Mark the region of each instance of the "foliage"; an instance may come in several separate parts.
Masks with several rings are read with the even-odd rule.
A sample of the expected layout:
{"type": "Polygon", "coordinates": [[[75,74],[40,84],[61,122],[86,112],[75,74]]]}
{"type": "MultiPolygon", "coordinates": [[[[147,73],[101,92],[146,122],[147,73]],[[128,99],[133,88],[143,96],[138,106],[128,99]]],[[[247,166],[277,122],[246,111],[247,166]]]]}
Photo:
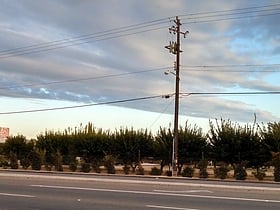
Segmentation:
{"type": "Polygon", "coordinates": [[[61,154],[59,153],[61,152],[57,152],[57,153],[55,157],[55,170],[58,171],[63,171],[62,158],[61,154]]]}
{"type": "Polygon", "coordinates": [[[189,178],[193,177],[194,173],[194,169],[191,167],[188,166],[184,168],[181,174],[183,177],[191,177],[189,178]]]}
{"type": "Polygon", "coordinates": [[[130,165],[134,171],[137,165],[142,159],[151,155],[153,140],[151,133],[150,133],[146,130],[140,130],[136,131],[132,128],[130,129],[126,128],[124,129],[120,129],[119,131],[115,131],[112,136],[115,150],[114,152],[116,157],[118,157],[119,161],[125,165],[130,165]]]}
{"type": "Polygon", "coordinates": [[[274,153],[273,151],[272,156],[272,163],[274,167],[274,178],[275,182],[280,182],[280,152],[274,153]]]}
{"type": "Polygon", "coordinates": [[[172,171],[168,170],[167,172],[166,170],[166,175],[168,176],[172,176],[172,171]]]}
{"type": "Polygon", "coordinates": [[[280,152],[280,122],[276,122],[272,123],[268,123],[267,127],[263,126],[261,131],[260,134],[262,139],[267,147],[267,149],[271,152],[280,152]]]}
{"type": "Polygon", "coordinates": [[[124,174],[128,175],[130,170],[130,166],[126,164],[123,166],[123,168],[124,174]]]}
{"type": "Polygon", "coordinates": [[[235,167],[234,171],[234,175],[237,181],[238,180],[246,180],[247,176],[247,174],[244,164],[240,163],[242,164],[237,164],[235,167]]]}
{"type": "Polygon", "coordinates": [[[136,175],[144,175],[144,171],[145,171],[143,167],[141,166],[143,165],[138,165],[135,171],[136,173],[136,175]]]}
{"type": "Polygon", "coordinates": [[[266,175],[265,172],[266,170],[258,168],[255,170],[257,171],[252,173],[255,177],[256,178],[261,181],[263,180],[266,175]]]}
{"type": "Polygon", "coordinates": [[[26,137],[23,136],[23,135],[20,135],[16,136],[12,136],[8,137],[8,138],[3,145],[2,149],[4,154],[10,159],[11,164],[11,168],[16,169],[19,167],[18,165],[18,161],[19,159],[24,169],[25,169],[29,167],[30,163],[29,157],[31,152],[33,151],[34,143],[33,141],[27,141],[26,137]]]}
{"type": "Polygon", "coordinates": [[[206,137],[202,134],[202,129],[195,126],[192,127],[186,123],[184,127],[180,127],[179,132],[179,136],[178,149],[179,147],[178,156],[178,162],[179,174],[181,170],[181,169],[184,164],[188,164],[191,163],[193,164],[198,162],[201,158],[201,154],[207,152],[207,146],[206,137]]]}
{"type": "Polygon", "coordinates": [[[208,178],[209,175],[207,171],[207,161],[205,160],[201,160],[199,164],[199,178],[208,178]]]}
{"type": "Polygon", "coordinates": [[[6,157],[2,156],[0,156],[0,167],[7,168],[9,164],[9,163],[6,157]]]}
{"type": "MultiPolygon", "coordinates": [[[[84,127],[81,125],[73,129],[69,128],[62,132],[47,132],[38,136],[36,140],[28,140],[23,135],[9,136],[5,143],[0,144],[0,151],[1,155],[0,163],[3,167],[7,167],[8,160],[11,164],[10,167],[18,168],[18,159],[24,170],[31,166],[32,169],[40,170],[43,163],[49,171],[54,167],[57,170],[62,170],[62,165],[67,164],[75,170],[77,169],[73,161],[79,156],[82,160],[81,170],[89,172],[91,168],[96,172],[101,172],[100,167],[105,164],[113,172],[113,163],[116,162],[124,165],[124,172],[128,174],[131,167],[134,172],[137,165],[142,161],[146,159],[152,160],[160,163],[160,167],[161,173],[165,165],[169,166],[169,173],[172,173],[170,169],[172,160],[173,144],[173,131],[169,128],[161,128],[154,136],[146,130],[142,129],[138,130],[122,128],[113,132],[96,129],[91,122],[84,127]],[[111,160],[106,160],[107,157],[114,157],[114,161],[110,163],[111,160]]],[[[186,123],[184,127],[179,127],[178,156],[178,168],[179,174],[184,164],[191,164],[198,165],[200,169],[200,177],[207,177],[207,162],[212,161],[215,167],[217,162],[223,162],[227,165],[232,165],[235,170],[235,175],[237,179],[246,179],[246,167],[250,167],[256,170],[254,174],[257,179],[262,180],[266,172],[261,169],[269,165],[274,165],[274,171],[275,181],[280,181],[280,167],[278,163],[277,155],[280,151],[280,122],[276,122],[259,125],[254,122],[254,124],[241,126],[237,123],[233,123],[229,120],[210,121],[210,130],[206,136],[202,133],[202,129],[195,126],[191,126],[186,123]],[[200,164],[205,163],[204,167],[200,164]],[[204,161],[199,163],[200,159],[204,161]]],[[[226,177],[226,171],[221,167],[215,170],[216,176],[222,178],[226,177]]],[[[144,174],[144,169],[140,165],[135,174],[144,174]]]]}
{"type": "Polygon", "coordinates": [[[91,169],[90,164],[91,163],[83,162],[81,164],[81,172],[88,173],[89,173],[91,169]]]}
{"type": "Polygon", "coordinates": [[[75,172],[77,170],[77,166],[78,164],[76,160],[74,160],[69,163],[69,167],[70,171],[75,172]]]}
{"type": "Polygon", "coordinates": [[[100,167],[102,163],[101,164],[102,161],[100,159],[96,158],[95,157],[92,161],[92,168],[94,172],[99,173],[101,172],[101,168],[100,167]]]}
{"type": "Polygon", "coordinates": [[[224,165],[221,166],[214,169],[215,176],[216,178],[225,179],[227,178],[227,174],[229,171],[228,167],[224,165]]]}
{"type": "Polygon", "coordinates": [[[35,150],[31,152],[30,156],[31,162],[31,166],[32,170],[41,170],[42,161],[41,154],[37,151],[35,150]]]}
{"type": "Polygon", "coordinates": [[[160,160],[161,170],[162,171],[165,165],[168,165],[169,166],[169,170],[170,172],[170,167],[172,163],[172,155],[173,141],[173,137],[172,133],[170,129],[160,128],[160,129],[155,137],[154,144],[153,142],[154,153],[154,157],[156,160],[160,160]]]}
{"type": "Polygon", "coordinates": [[[20,159],[20,163],[23,169],[26,169],[24,170],[29,169],[27,168],[31,165],[30,154],[28,157],[24,158],[21,160],[20,159]]]}
{"type": "Polygon", "coordinates": [[[15,153],[11,152],[10,153],[9,157],[10,155],[10,165],[11,169],[18,169],[18,162],[17,155],[15,153]]]}
{"type": "Polygon", "coordinates": [[[111,155],[106,155],[104,158],[104,166],[106,169],[108,174],[114,174],[116,173],[115,166],[115,158],[111,155]]]}
{"type": "Polygon", "coordinates": [[[247,162],[247,166],[252,167],[258,168],[263,166],[270,158],[269,152],[266,147],[264,142],[260,137],[259,133],[258,128],[255,123],[252,126],[246,125],[242,127],[236,123],[232,123],[230,120],[226,121],[221,119],[220,125],[216,119],[216,124],[210,121],[210,129],[208,137],[210,144],[210,157],[214,162],[222,161],[227,164],[236,165],[243,161],[247,162]]]}
{"type": "Polygon", "coordinates": [[[150,176],[151,175],[161,175],[162,173],[162,172],[159,168],[155,167],[151,168],[150,176]]]}

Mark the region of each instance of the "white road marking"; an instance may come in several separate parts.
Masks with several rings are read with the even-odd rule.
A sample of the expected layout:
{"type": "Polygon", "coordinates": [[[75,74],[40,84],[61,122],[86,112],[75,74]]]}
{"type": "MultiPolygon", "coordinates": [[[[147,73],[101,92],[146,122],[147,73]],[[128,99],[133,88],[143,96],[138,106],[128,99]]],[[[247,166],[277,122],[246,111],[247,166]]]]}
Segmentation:
{"type": "Polygon", "coordinates": [[[37,196],[30,195],[20,194],[16,194],[4,193],[0,193],[0,197],[2,194],[2,196],[6,196],[19,197],[34,198],[37,196]]]}
{"type": "Polygon", "coordinates": [[[142,180],[137,180],[119,179],[103,178],[90,177],[60,176],[55,175],[51,176],[50,175],[34,174],[26,174],[4,173],[0,173],[0,176],[18,177],[39,178],[55,179],[68,180],[69,180],[92,181],[118,183],[122,183],[141,184],[152,184],[174,186],[182,186],[197,187],[212,188],[233,189],[253,190],[266,191],[280,191],[280,187],[275,188],[269,187],[244,186],[236,185],[222,185],[199,183],[193,183],[171,182],[156,181],[142,180]]]}
{"type": "Polygon", "coordinates": [[[177,191],[163,190],[154,190],[155,192],[159,192],[174,193],[213,193],[213,191],[205,190],[187,190],[177,191]]]}
{"type": "Polygon", "coordinates": [[[30,185],[33,187],[50,188],[55,189],[59,189],[78,190],[93,191],[108,192],[125,193],[138,194],[157,195],[169,196],[186,197],[201,198],[205,199],[230,200],[242,201],[259,202],[279,203],[280,203],[280,200],[270,200],[251,198],[234,197],[214,196],[201,195],[187,194],[170,193],[158,192],[138,191],[126,190],[109,189],[93,188],[74,187],[68,186],[61,186],[43,185],[30,185]]]}
{"type": "Polygon", "coordinates": [[[199,209],[184,208],[172,207],[168,206],[164,206],[150,205],[146,205],[146,207],[151,208],[163,209],[178,210],[197,210],[199,209]]]}

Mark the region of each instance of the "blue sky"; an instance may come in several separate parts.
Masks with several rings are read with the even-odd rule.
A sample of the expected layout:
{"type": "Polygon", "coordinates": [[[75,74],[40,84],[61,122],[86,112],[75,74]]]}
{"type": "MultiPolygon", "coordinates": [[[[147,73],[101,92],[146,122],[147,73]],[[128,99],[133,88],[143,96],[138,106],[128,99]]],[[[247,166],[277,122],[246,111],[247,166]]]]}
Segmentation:
{"type": "MultiPolygon", "coordinates": [[[[99,128],[114,130],[122,127],[146,128],[155,132],[161,127],[172,127],[173,121],[174,98],[165,99],[161,97],[145,100],[64,110],[28,113],[6,114],[12,112],[101,103],[169,94],[174,92],[174,76],[163,74],[167,70],[172,70],[175,57],[163,47],[176,38],[167,29],[172,26],[174,17],[178,15],[182,23],[182,29],[190,32],[186,39],[182,39],[181,47],[183,51],[181,55],[180,88],[181,93],[224,92],[280,91],[278,80],[279,72],[280,30],[277,22],[280,16],[280,5],[277,0],[244,0],[237,1],[215,0],[206,2],[202,0],[178,0],[174,1],[164,0],[107,0],[55,1],[17,0],[0,0],[0,44],[1,48],[0,57],[0,127],[9,127],[12,135],[22,134],[28,137],[35,137],[46,130],[63,130],[68,127],[84,125],[89,121],[99,128]]],[[[180,99],[180,124],[182,125],[187,121],[191,124],[196,124],[206,131],[209,119],[221,118],[243,123],[252,123],[256,112],[258,122],[280,121],[278,106],[280,94],[260,95],[199,95],[182,95],[180,99]]]]}

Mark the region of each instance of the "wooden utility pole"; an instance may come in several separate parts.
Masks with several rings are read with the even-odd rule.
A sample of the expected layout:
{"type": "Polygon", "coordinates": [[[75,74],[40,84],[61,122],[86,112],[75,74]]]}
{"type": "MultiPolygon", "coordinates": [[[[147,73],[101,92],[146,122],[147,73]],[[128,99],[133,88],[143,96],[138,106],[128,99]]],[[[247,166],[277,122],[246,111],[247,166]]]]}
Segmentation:
{"type": "Polygon", "coordinates": [[[173,73],[175,76],[175,99],[174,120],[174,131],[173,142],[172,163],[172,176],[177,176],[178,162],[178,141],[179,137],[178,133],[179,127],[178,129],[179,111],[179,98],[180,90],[179,86],[180,78],[179,74],[180,70],[180,53],[182,52],[180,49],[180,42],[181,34],[183,34],[185,39],[186,35],[186,34],[190,33],[187,31],[184,33],[181,32],[181,24],[180,20],[177,15],[174,21],[175,25],[170,28],[169,27],[169,32],[177,35],[176,42],[172,42],[167,46],[164,47],[170,50],[169,51],[169,52],[176,55],[175,68],[175,74],[173,73]]]}

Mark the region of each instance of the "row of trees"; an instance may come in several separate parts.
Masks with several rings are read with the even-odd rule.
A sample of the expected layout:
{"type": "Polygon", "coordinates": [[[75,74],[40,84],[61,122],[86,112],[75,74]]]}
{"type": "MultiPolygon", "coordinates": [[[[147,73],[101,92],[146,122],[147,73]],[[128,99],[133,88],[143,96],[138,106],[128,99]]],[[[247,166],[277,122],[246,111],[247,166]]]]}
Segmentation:
{"type": "MultiPolygon", "coordinates": [[[[160,172],[162,172],[164,167],[171,165],[173,135],[172,130],[167,128],[160,128],[156,135],[152,135],[148,130],[137,130],[125,128],[112,132],[94,128],[93,123],[88,123],[85,127],[81,126],[73,130],[69,129],[62,132],[46,132],[40,135],[34,140],[27,140],[23,135],[13,136],[9,137],[6,142],[2,145],[0,151],[3,157],[7,158],[12,168],[18,168],[18,159],[23,168],[41,169],[41,165],[45,165],[46,169],[50,170],[54,167],[57,170],[63,170],[62,165],[69,165],[72,171],[77,169],[77,157],[81,157],[81,170],[87,172],[92,169],[96,172],[100,172],[100,166],[105,166],[109,173],[115,173],[115,163],[123,164],[125,173],[128,173],[130,169],[135,170],[137,166],[141,168],[140,162],[146,159],[151,159],[160,163],[160,172]]],[[[201,129],[196,126],[191,126],[187,123],[179,129],[178,158],[178,165],[179,173],[186,172],[185,165],[199,166],[200,168],[202,177],[207,177],[207,162],[212,161],[217,172],[229,166],[233,167],[236,177],[246,178],[246,168],[248,167],[256,169],[256,176],[261,179],[264,174],[262,169],[270,166],[274,166],[274,175],[275,181],[280,181],[280,123],[276,122],[265,125],[254,124],[241,126],[237,123],[233,123],[229,120],[218,120],[214,121],[210,121],[210,129],[208,133],[204,134],[201,129]]],[[[2,161],[2,165],[8,164],[2,161]]]]}

